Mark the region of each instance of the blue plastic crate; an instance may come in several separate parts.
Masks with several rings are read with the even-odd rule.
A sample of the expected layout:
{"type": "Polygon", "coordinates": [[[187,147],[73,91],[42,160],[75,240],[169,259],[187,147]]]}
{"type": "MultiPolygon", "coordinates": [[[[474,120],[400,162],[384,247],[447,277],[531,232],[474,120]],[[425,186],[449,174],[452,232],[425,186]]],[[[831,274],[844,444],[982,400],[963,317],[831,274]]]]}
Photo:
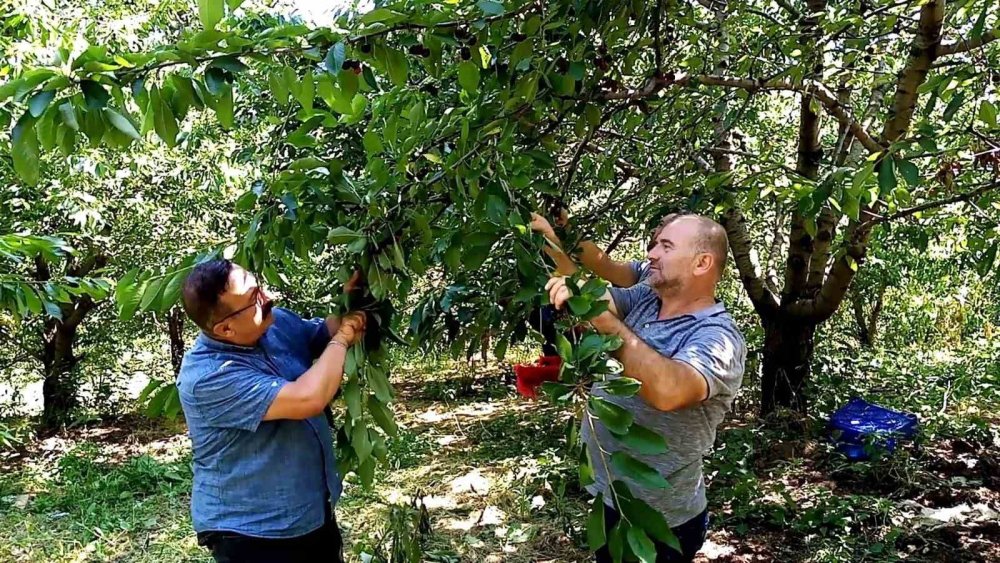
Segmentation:
{"type": "Polygon", "coordinates": [[[837,449],[853,460],[864,460],[869,458],[869,451],[866,451],[866,443],[890,453],[895,449],[897,438],[911,438],[917,433],[918,419],[916,415],[896,411],[869,403],[859,398],[852,398],[849,402],[831,415],[829,423],[831,437],[837,445],[837,449]]]}

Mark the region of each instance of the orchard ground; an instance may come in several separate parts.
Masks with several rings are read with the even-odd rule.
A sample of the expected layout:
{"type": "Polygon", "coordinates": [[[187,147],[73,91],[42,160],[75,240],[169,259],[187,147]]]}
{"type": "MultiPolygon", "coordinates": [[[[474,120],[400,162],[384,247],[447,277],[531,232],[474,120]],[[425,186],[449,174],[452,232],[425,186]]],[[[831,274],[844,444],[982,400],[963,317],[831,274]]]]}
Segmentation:
{"type": "MultiPolygon", "coordinates": [[[[752,383],[722,431],[707,467],[713,525],[699,561],[995,561],[1000,559],[1000,461],[996,413],[988,411],[997,380],[988,378],[968,394],[953,393],[950,406],[939,416],[926,414],[923,437],[882,460],[849,464],[823,440],[822,420],[771,420],[766,426],[752,415],[752,383]]],[[[508,367],[442,363],[397,368],[399,437],[390,441],[390,464],[380,469],[373,489],[364,490],[350,477],[337,514],[353,551],[389,544],[393,531],[413,535],[424,506],[431,530],[423,536],[423,561],[586,561],[582,526],[590,499],[579,489],[574,462],[563,457],[562,436],[567,415],[544,402],[524,400],[514,392],[508,367]]],[[[129,417],[86,424],[34,441],[0,458],[0,561],[210,561],[196,542],[189,519],[190,451],[183,424],[129,417]]],[[[882,399],[901,403],[930,401],[933,384],[914,394],[905,385],[905,373],[883,364],[880,380],[868,392],[896,388],[882,399]]],[[[943,361],[935,369],[958,373],[964,367],[943,361]]]]}

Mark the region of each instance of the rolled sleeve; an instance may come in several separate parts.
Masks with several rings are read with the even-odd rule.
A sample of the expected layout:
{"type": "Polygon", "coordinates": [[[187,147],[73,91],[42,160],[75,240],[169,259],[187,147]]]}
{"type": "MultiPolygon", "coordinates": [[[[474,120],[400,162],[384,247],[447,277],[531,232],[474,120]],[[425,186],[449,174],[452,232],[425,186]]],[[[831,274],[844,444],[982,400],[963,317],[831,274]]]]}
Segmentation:
{"type": "Polygon", "coordinates": [[[248,366],[227,361],[215,372],[201,379],[192,390],[192,398],[196,407],[209,426],[238,429],[252,432],[256,430],[282,387],[289,382],[279,377],[248,366]]]}
{"type": "Polygon", "coordinates": [[[746,348],[743,339],[733,327],[711,325],[700,329],[672,358],[688,364],[705,378],[708,388],[706,400],[720,395],[735,395],[742,382],[746,353],[746,348]]]}

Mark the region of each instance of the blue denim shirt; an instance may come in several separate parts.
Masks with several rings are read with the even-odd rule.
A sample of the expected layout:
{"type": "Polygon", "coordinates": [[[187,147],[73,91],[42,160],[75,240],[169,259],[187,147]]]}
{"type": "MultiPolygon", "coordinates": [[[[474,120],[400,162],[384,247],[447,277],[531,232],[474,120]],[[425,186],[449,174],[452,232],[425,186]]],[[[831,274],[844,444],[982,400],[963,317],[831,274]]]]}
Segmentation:
{"type": "Polygon", "coordinates": [[[331,339],[323,318],[304,320],[292,312],[277,307],[273,310],[274,322],[254,348],[220,342],[201,333],[183,360],[178,380],[179,394],[193,448],[193,486],[191,506],[194,531],[228,531],[256,537],[281,538],[301,536],[317,529],[324,523],[327,499],[336,504],[343,486],[335,462],[331,430],[323,413],[305,420],[262,420],[282,386],[304,374],[331,339]]]}

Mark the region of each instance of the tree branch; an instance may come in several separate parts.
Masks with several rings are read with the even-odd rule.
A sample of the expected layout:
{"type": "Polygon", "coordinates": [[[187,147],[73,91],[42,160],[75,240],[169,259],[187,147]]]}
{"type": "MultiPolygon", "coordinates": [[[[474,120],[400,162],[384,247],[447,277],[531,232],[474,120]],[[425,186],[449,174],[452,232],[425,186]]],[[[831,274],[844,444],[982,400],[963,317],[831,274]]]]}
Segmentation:
{"type": "Polygon", "coordinates": [[[960,41],[952,43],[940,45],[937,53],[939,57],[948,56],[956,54],[965,53],[977,49],[990,42],[1000,39],[1000,30],[995,30],[982,34],[979,38],[973,39],[964,39],[960,41]]]}
{"type": "MultiPolygon", "coordinates": [[[[940,35],[944,13],[944,0],[930,0],[921,7],[918,31],[911,44],[909,58],[898,80],[890,119],[885,122],[881,138],[883,143],[888,144],[899,140],[909,129],[918,96],[918,88],[925,80],[928,72],[938,54],[940,35]]],[[[870,220],[863,222],[850,222],[844,237],[844,251],[835,261],[817,296],[791,303],[788,308],[789,313],[819,323],[829,318],[842,302],[857,270],[866,255],[869,237],[876,222],[870,220]]],[[[876,203],[862,211],[868,215],[876,214],[880,204],[876,203]]]]}
{"type": "Polygon", "coordinates": [[[888,145],[900,139],[909,129],[918,97],[918,88],[925,80],[931,65],[937,56],[940,43],[940,36],[944,12],[944,0],[931,0],[921,7],[918,32],[913,39],[907,64],[899,76],[890,118],[886,121],[882,135],[882,142],[888,145]]]}
{"type": "Polygon", "coordinates": [[[864,223],[868,225],[874,225],[893,221],[910,216],[927,210],[936,208],[955,203],[969,201],[997,188],[1000,187],[1000,181],[993,181],[968,192],[959,194],[951,197],[929,202],[901,210],[889,215],[883,216],[876,216],[864,223]]]}
{"type": "MultiPolygon", "coordinates": [[[[814,253],[815,241],[805,227],[805,217],[795,208],[792,212],[789,240],[789,248],[786,262],[782,300],[789,298],[796,299],[802,297],[806,287],[814,253]]],[[[820,129],[821,123],[819,111],[813,109],[813,92],[803,92],[800,101],[796,170],[800,175],[814,182],[818,178],[822,151],[820,141],[820,129]]],[[[822,75],[824,50],[819,43],[820,34],[819,19],[827,6],[825,0],[810,0],[808,3],[809,13],[802,18],[800,43],[804,45],[803,49],[810,53],[812,63],[807,78],[813,80],[822,75]]],[[[838,108],[842,100],[837,98],[838,108]]]]}
{"type": "Polygon", "coordinates": [[[846,108],[839,103],[835,94],[826,86],[816,80],[804,80],[800,82],[794,82],[788,79],[775,79],[763,81],[729,76],[707,74],[703,75],[695,75],[666,73],[663,77],[650,77],[640,88],[634,89],[601,92],[598,97],[604,100],[638,100],[656,97],[663,89],[672,86],[693,86],[702,85],[741,89],[752,93],[764,91],[792,91],[812,95],[841,123],[846,123],[854,136],[871,152],[881,152],[885,148],[867,132],[860,122],[854,119],[846,108]]]}
{"type": "Polygon", "coordinates": [[[766,287],[751,258],[750,251],[750,243],[745,218],[737,207],[733,207],[724,213],[721,218],[721,222],[727,233],[730,248],[742,282],[756,311],[765,319],[773,315],[777,310],[778,304],[774,294],[766,287]]]}

